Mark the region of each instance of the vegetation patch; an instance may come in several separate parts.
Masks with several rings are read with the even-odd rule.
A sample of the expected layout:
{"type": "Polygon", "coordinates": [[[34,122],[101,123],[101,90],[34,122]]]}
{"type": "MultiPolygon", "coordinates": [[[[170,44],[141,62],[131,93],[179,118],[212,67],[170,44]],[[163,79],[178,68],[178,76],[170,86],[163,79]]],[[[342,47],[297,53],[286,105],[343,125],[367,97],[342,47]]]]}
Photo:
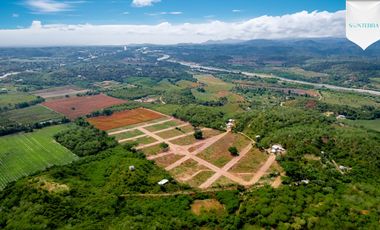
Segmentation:
{"type": "Polygon", "coordinates": [[[179,125],[180,125],[184,123],[178,120],[171,120],[173,121],[169,121],[164,123],[159,124],[146,127],[144,128],[147,130],[153,132],[159,131],[165,129],[170,128],[174,127],[173,128],[179,125]]]}
{"type": "Polygon", "coordinates": [[[34,106],[33,106],[21,109],[8,111],[0,115],[9,119],[10,120],[23,124],[33,124],[41,122],[43,122],[61,120],[64,116],[51,110],[46,108],[46,107],[40,105],[36,105],[34,106]]]}
{"type": "Polygon", "coordinates": [[[136,137],[138,136],[143,135],[145,134],[141,131],[136,129],[131,131],[130,131],[117,134],[111,136],[114,137],[115,137],[115,139],[119,141],[120,140],[128,139],[131,138],[136,137]]]}

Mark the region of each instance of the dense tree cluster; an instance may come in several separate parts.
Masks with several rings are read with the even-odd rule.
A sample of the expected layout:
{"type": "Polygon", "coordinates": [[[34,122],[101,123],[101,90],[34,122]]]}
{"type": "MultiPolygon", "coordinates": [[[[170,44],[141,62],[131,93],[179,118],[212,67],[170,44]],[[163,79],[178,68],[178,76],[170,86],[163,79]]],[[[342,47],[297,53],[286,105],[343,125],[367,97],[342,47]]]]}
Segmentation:
{"type": "Polygon", "coordinates": [[[176,111],[173,115],[178,118],[189,122],[194,126],[201,126],[213,128],[218,129],[222,129],[225,127],[224,118],[224,113],[209,107],[193,105],[189,105],[191,106],[186,106],[182,107],[176,111]]]}

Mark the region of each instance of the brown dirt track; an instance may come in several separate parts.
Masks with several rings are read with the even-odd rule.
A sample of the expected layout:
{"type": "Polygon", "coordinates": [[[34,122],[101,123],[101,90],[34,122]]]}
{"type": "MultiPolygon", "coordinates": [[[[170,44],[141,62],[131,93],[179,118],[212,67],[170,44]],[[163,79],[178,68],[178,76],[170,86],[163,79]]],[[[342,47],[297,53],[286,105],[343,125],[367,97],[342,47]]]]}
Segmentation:
{"type": "Polygon", "coordinates": [[[53,110],[62,114],[71,119],[74,119],[88,114],[95,111],[112,106],[126,103],[127,101],[107,96],[103,94],[98,94],[100,95],[69,98],[62,99],[44,102],[43,105],[53,110]]]}
{"type": "Polygon", "coordinates": [[[165,117],[161,114],[157,113],[153,111],[142,108],[120,112],[115,113],[110,116],[104,116],[92,118],[88,119],[89,122],[97,128],[105,131],[127,126],[144,122],[159,119],[165,117]]]}

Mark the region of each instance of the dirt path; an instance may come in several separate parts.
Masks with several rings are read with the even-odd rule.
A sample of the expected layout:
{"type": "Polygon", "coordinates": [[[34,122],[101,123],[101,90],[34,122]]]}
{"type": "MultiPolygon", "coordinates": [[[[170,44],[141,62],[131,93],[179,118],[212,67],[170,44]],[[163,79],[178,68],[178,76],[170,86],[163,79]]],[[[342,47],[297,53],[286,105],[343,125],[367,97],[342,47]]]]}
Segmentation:
{"type": "Polygon", "coordinates": [[[246,185],[252,185],[257,183],[261,178],[269,169],[275,161],[276,160],[276,156],[274,155],[270,155],[270,156],[261,168],[256,172],[254,176],[246,185]]]}

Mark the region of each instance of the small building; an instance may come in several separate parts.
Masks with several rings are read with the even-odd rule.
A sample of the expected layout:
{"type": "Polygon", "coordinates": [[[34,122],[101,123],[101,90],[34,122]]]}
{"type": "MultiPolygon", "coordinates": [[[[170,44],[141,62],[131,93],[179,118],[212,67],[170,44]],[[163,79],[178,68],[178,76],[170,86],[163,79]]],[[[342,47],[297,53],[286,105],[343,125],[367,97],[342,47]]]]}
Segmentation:
{"type": "Polygon", "coordinates": [[[159,180],[158,185],[162,186],[168,183],[170,181],[168,179],[164,179],[160,181],[159,180]]]}
{"type": "Polygon", "coordinates": [[[283,145],[277,144],[276,144],[272,146],[270,152],[274,154],[283,154],[286,150],[281,146],[283,145]]]}
{"type": "Polygon", "coordinates": [[[233,128],[235,124],[235,120],[233,119],[229,119],[227,125],[226,123],[227,129],[232,129],[233,128]]]}
{"type": "Polygon", "coordinates": [[[131,165],[130,167],[129,165],[129,170],[131,171],[135,171],[135,166],[131,165]]]}
{"type": "Polygon", "coordinates": [[[339,115],[335,118],[338,119],[346,119],[346,116],[344,115],[339,115]]]}

